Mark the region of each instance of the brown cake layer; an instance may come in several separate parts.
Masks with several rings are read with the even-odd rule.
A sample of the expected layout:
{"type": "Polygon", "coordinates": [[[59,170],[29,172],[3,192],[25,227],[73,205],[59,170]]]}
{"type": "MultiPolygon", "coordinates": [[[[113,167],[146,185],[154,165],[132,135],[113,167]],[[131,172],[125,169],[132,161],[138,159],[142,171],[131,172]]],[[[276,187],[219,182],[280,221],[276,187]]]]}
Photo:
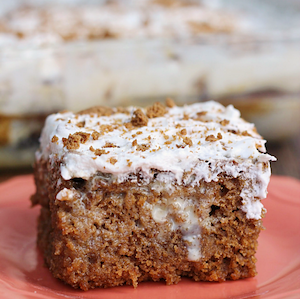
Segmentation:
{"type": "Polygon", "coordinates": [[[240,194],[245,182],[240,178],[234,178],[224,173],[219,174],[218,181],[207,182],[203,180],[196,186],[174,184],[172,191],[157,187],[156,176],[161,172],[153,170],[153,179],[146,183],[141,174],[137,173],[134,180],[129,179],[121,183],[114,182],[108,174],[98,173],[86,181],[80,178],[64,180],[60,173],[60,160],[48,161],[40,160],[35,169],[37,192],[32,198],[32,203],[42,205],[41,212],[38,222],[38,244],[44,255],[45,261],[53,275],[74,287],[86,290],[97,287],[109,287],[127,284],[136,287],[139,282],[150,280],[156,281],[165,280],[168,285],[179,282],[182,277],[190,277],[197,281],[215,281],[234,280],[255,276],[255,254],[259,232],[262,228],[262,220],[247,219],[246,213],[241,210],[242,200],[240,194]],[[187,241],[186,234],[196,234],[191,227],[185,232],[178,227],[186,221],[179,210],[170,205],[179,198],[185,204],[193,209],[193,213],[201,220],[200,243],[201,258],[196,261],[190,260],[188,249],[191,244],[187,241]],[[159,222],[154,220],[152,212],[155,206],[163,206],[170,211],[166,220],[159,222]],[[57,196],[65,188],[70,191],[57,196]],[[177,229],[171,226],[172,221],[178,225],[177,229]]]}

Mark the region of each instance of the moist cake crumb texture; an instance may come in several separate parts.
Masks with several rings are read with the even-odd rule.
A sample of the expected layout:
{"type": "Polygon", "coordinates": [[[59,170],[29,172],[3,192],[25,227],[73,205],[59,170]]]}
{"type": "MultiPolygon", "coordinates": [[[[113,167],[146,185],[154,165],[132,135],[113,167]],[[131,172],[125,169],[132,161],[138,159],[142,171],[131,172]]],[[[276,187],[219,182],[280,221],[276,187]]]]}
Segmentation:
{"type": "Polygon", "coordinates": [[[36,192],[32,197],[32,204],[41,204],[41,212],[38,223],[38,244],[44,255],[46,263],[53,275],[76,288],[86,290],[96,287],[108,287],[129,284],[135,287],[142,281],[151,280],[156,281],[165,280],[167,284],[177,283],[181,277],[190,277],[197,281],[220,281],[252,277],[257,273],[255,269],[257,241],[265,211],[261,202],[266,196],[270,173],[269,161],[276,159],[265,152],[265,142],[257,132],[253,124],[245,122],[233,106],[225,107],[213,101],[179,107],[168,98],[165,105],[158,103],[146,108],[113,108],[95,107],[78,113],[66,112],[50,115],[47,119],[42,133],[40,150],[36,154],[35,172],[36,192]]]}

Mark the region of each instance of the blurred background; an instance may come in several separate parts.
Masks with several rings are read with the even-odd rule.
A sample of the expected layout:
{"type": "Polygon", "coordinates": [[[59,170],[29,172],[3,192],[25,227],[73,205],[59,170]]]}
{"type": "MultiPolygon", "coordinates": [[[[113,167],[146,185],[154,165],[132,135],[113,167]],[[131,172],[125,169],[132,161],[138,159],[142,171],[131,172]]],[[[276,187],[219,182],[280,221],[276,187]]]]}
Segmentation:
{"type": "Polygon", "coordinates": [[[256,124],[259,133],[267,140],[268,152],[277,157],[278,161],[272,164],[273,173],[300,178],[300,0],[254,0],[250,1],[218,0],[77,0],[0,0],[0,182],[17,174],[31,173],[35,151],[38,147],[38,140],[46,115],[65,109],[78,111],[94,105],[117,106],[133,105],[146,106],[156,101],[165,101],[166,96],[173,98],[178,105],[199,101],[216,100],[225,105],[232,104],[240,110],[243,118],[256,124]]]}

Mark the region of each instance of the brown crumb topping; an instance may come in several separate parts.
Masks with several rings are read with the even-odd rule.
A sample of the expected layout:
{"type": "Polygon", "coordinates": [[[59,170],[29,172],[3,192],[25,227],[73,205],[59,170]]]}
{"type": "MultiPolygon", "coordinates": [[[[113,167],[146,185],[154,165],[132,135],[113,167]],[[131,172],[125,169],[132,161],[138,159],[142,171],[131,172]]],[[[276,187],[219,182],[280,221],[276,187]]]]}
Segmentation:
{"type": "Polygon", "coordinates": [[[186,145],[181,145],[183,144],[180,145],[176,144],[176,147],[179,148],[185,148],[186,145]]]}
{"type": "Polygon", "coordinates": [[[127,122],[129,123],[125,123],[124,125],[127,130],[132,130],[133,128],[133,126],[131,122],[127,122]]]}
{"type": "Polygon", "coordinates": [[[99,132],[95,131],[93,131],[93,133],[91,135],[93,139],[94,140],[98,140],[101,135],[99,132]]]}
{"type": "Polygon", "coordinates": [[[188,137],[184,137],[183,140],[183,142],[187,145],[192,146],[193,144],[192,140],[188,137]]]}
{"type": "Polygon", "coordinates": [[[181,135],[186,135],[187,134],[187,130],[186,129],[182,129],[180,132],[181,135]]]}
{"type": "Polygon", "coordinates": [[[219,123],[223,126],[225,126],[229,124],[230,122],[231,121],[225,119],[223,120],[219,123]]]}
{"type": "Polygon", "coordinates": [[[189,120],[190,118],[188,114],[184,113],[183,118],[183,120],[189,120]]]}
{"type": "Polygon", "coordinates": [[[252,137],[247,131],[244,131],[240,134],[243,136],[247,136],[252,137]]]}
{"type": "Polygon", "coordinates": [[[197,112],[197,117],[194,119],[196,120],[204,122],[208,122],[208,119],[205,117],[207,113],[207,111],[199,111],[201,112],[197,112]]]}
{"type": "Polygon", "coordinates": [[[111,126],[113,125],[104,124],[99,126],[101,127],[100,128],[101,132],[105,133],[110,132],[111,132],[117,127],[111,126]]]}
{"type": "Polygon", "coordinates": [[[218,140],[218,138],[217,138],[213,135],[208,135],[205,139],[205,140],[210,142],[214,142],[218,140]]]}
{"type": "Polygon", "coordinates": [[[116,158],[112,157],[110,158],[109,158],[108,162],[109,160],[109,164],[110,162],[113,166],[118,160],[116,158]]]}
{"type": "Polygon", "coordinates": [[[80,147],[80,144],[84,144],[89,139],[90,135],[89,133],[83,132],[77,132],[73,134],[71,134],[67,137],[69,138],[63,138],[62,141],[64,145],[68,150],[72,150],[77,149],[80,147]]]}
{"type": "Polygon", "coordinates": [[[65,109],[61,111],[59,111],[59,114],[64,114],[69,112],[71,111],[65,109]]]}
{"type": "Polygon", "coordinates": [[[81,121],[82,122],[79,122],[75,125],[80,128],[81,128],[85,126],[85,121],[81,121]]]}
{"type": "Polygon", "coordinates": [[[172,108],[176,106],[176,105],[173,99],[169,98],[167,98],[166,101],[166,106],[170,108],[172,108]]]}
{"type": "Polygon", "coordinates": [[[148,118],[154,118],[163,116],[166,112],[167,112],[165,107],[162,103],[158,102],[156,102],[151,106],[146,109],[146,114],[148,118]]]}
{"type": "Polygon", "coordinates": [[[142,110],[138,108],[133,113],[133,117],[132,115],[131,121],[132,125],[137,126],[146,126],[148,123],[148,117],[144,114],[142,110]]]}
{"type": "Polygon", "coordinates": [[[197,34],[202,33],[230,33],[232,30],[231,26],[227,25],[229,24],[219,27],[221,26],[216,26],[212,24],[207,23],[207,22],[190,21],[186,24],[188,24],[193,33],[197,34]]]}
{"type": "Polygon", "coordinates": [[[207,111],[199,111],[201,112],[197,112],[197,116],[199,117],[203,116],[207,114],[207,111]]]}
{"type": "Polygon", "coordinates": [[[102,147],[107,148],[113,148],[120,147],[110,142],[106,142],[104,146],[102,147]]]}
{"type": "Polygon", "coordinates": [[[132,146],[136,146],[136,149],[139,151],[145,151],[150,148],[150,145],[148,144],[138,144],[136,139],[132,142],[132,146]]]}
{"type": "Polygon", "coordinates": [[[90,151],[94,152],[95,155],[100,156],[103,154],[108,154],[109,152],[110,151],[106,151],[102,149],[97,149],[95,150],[92,146],[88,149],[90,149],[90,151]]]}
{"type": "Polygon", "coordinates": [[[110,116],[114,113],[113,109],[109,107],[100,106],[96,106],[85,110],[83,110],[77,113],[78,115],[89,114],[97,114],[99,116],[110,116]]]}
{"type": "Polygon", "coordinates": [[[176,6],[180,5],[184,6],[183,5],[188,3],[188,1],[184,2],[186,1],[170,0],[152,0],[152,3],[163,6],[168,7],[176,6]]]}
{"type": "Polygon", "coordinates": [[[129,110],[123,107],[117,107],[117,113],[121,113],[129,115],[130,114],[129,110]]]}
{"type": "Polygon", "coordinates": [[[103,154],[108,154],[109,152],[102,149],[97,149],[94,151],[95,155],[100,156],[103,154]]]}
{"type": "Polygon", "coordinates": [[[55,135],[54,135],[51,140],[52,143],[54,143],[58,141],[60,139],[55,135]]]}
{"type": "Polygon", "coordinates": [[[148,144],[140,144],[142,145],[137,145],[137,150],[139,151],[143,151],[143,152],[149,149],[150,147],[150,145],[148,144]]]}
{"type": "Polygon", "coordinates": [[[222,134],[220,133],[219,132],[216,138],[214,135],[210,135],[205,138],[205,140],[210,142],[214,142],[218,140],[222,139],[222,134]]]}

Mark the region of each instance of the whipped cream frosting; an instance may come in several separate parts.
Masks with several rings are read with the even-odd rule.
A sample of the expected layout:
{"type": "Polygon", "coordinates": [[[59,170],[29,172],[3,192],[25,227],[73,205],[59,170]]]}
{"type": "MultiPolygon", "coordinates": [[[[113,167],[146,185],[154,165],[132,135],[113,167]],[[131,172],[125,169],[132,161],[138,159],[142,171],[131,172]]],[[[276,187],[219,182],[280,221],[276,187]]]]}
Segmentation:
{"type": "MultiPolygon", "coordinates": [[[[41,147],[37,155],[37,159],[55,158],[60,160],[61,176],[66,180],[79,177],[84,179],[88,179],[99,172],[111,174],[113,179],[119,182],[133,178],[137,172],[142,173],[145,182],[153,179],[154,171],[158,170],[164,172],[157,176],[156,180],[171,184],[176,181],[178,185],[183,184],[194,186],[202,179],[208,182],[218,180],[218,174],[224,172],[231,176],[244,178],[246,183],[241,195],[243,199],[243,209],[249,218],[260,219],[263,206],[258,200],[266,197],[266,190],[270,176],[269,161],[276,159],[265,152],[265,142],[256,131],[254,125],[243,120],[240,116],[239,111],[232,106],[225,107],[216,102],[210,101],[181,107],[166,108],[166,113],[162,116],[148,119],[147,125],[139,126],[128,126],[137,108],[133,107],[128,108],[129,113],[119,113],[116,109],[114,114],[100,117],[96,114],[76,114],[69,112],[50,115],[47,119],[40,139],[41,147]],[[65,141],[74,134],[85,134],[85,140],[76,148],[67,148],[65,141]]],[[[141,109],[145,114],[147,110],[141,109]]]]}

